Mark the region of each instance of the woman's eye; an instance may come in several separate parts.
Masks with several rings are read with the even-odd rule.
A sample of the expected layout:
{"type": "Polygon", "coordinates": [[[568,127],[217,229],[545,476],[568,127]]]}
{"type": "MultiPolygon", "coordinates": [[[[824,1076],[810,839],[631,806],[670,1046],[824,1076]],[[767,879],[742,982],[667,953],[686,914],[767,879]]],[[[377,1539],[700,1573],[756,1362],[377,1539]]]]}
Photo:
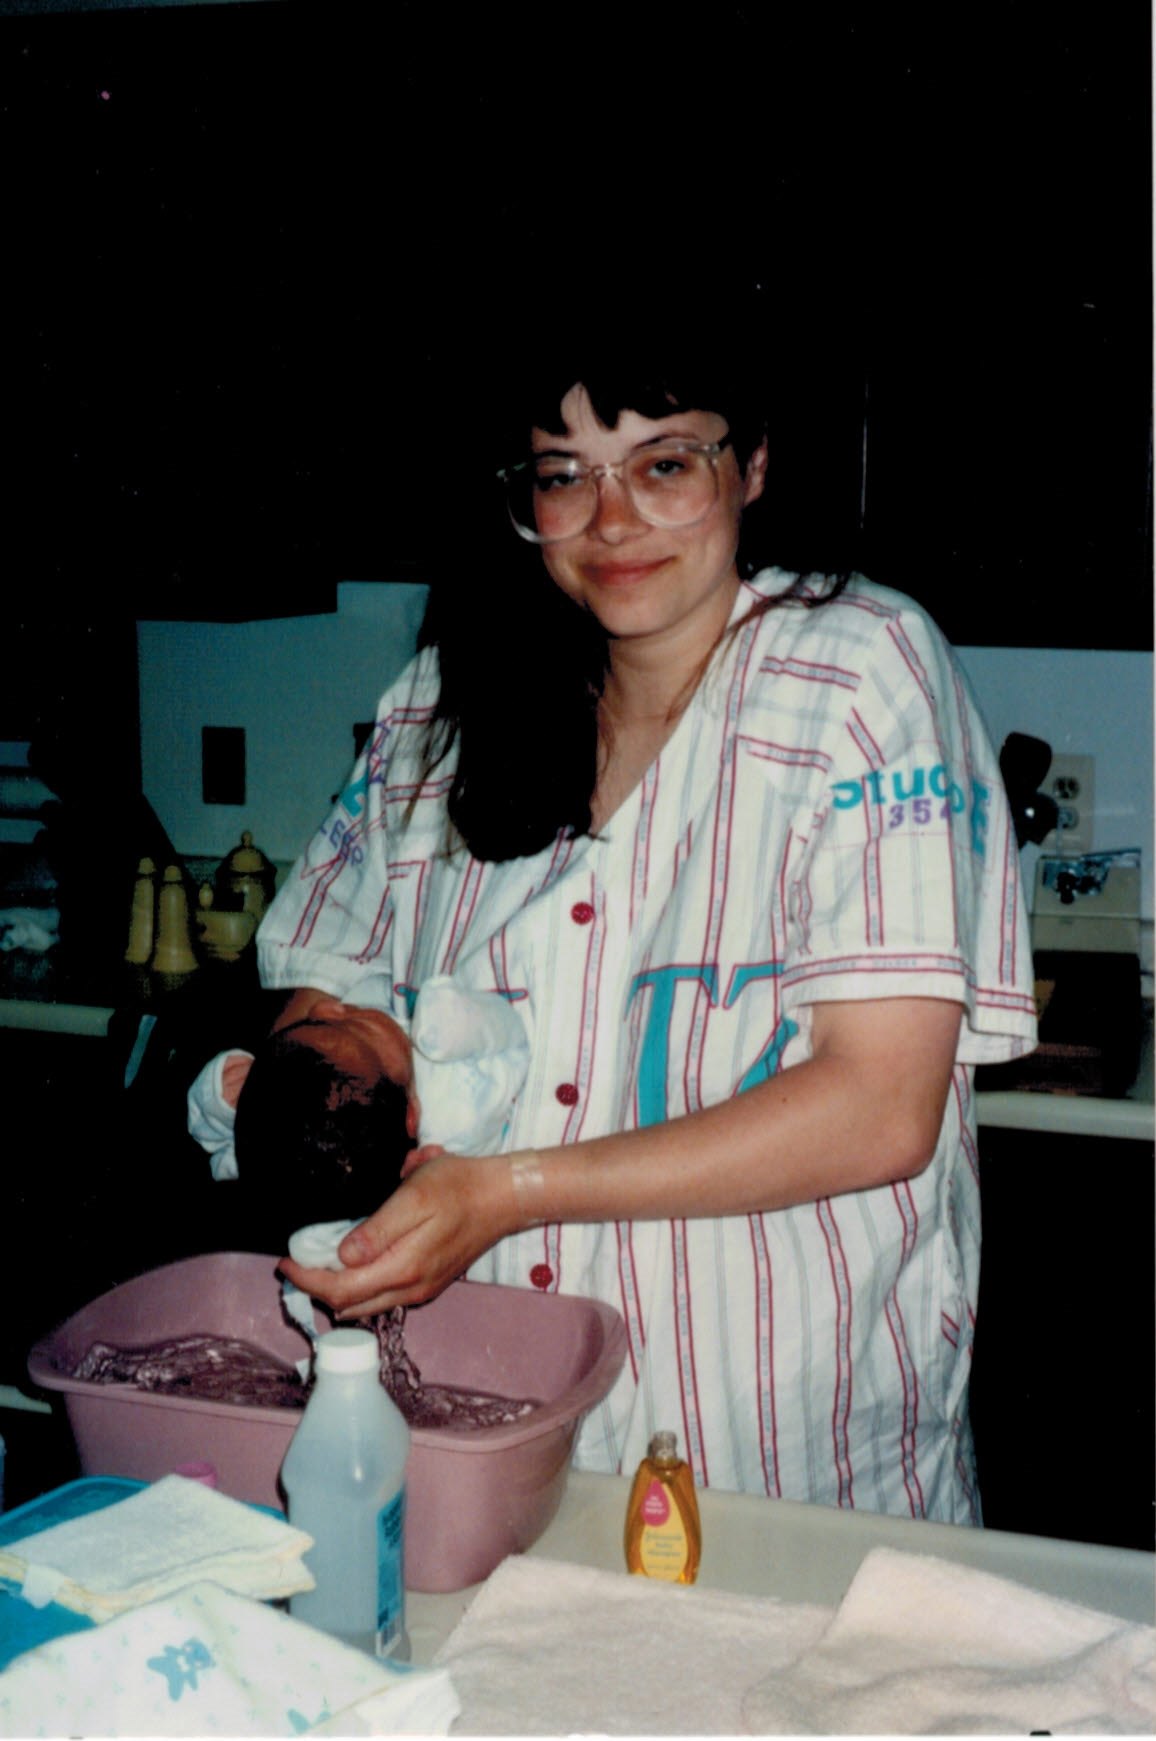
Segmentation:
{"type": "Polygon", "coordinates": [[[583,480],[580,474],[568,471],[540,472],[535,473],[535,487],[538,494],[559,493],[580,484],[583,480]]]}
{"type": "Polygon", "coordinates": [[[686,475],[693,465],[694,456],[682,450],[666,450],[639,456],[635,475],[642,483],[674,481],[686,475]]]}

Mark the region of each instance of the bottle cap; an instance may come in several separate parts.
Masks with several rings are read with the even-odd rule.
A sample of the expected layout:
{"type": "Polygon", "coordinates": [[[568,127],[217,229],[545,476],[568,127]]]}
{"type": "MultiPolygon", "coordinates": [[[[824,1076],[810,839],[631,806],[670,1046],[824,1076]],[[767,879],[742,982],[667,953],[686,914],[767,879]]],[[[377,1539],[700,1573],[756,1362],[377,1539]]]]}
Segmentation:
{"type": "Polygon", "coordinates": [[[217,1489],[219,1485],[218,1473],[214,1464],[207,1460],[196,1459],[176,1465],[172,1473],[196,1481],[212,1489],[217,1489]]]}
{"type": "Polygon", "coordinates": [[[347,1374],[365,1371],[376,1371],[379,1363],[379,1352],[376,1338],[369,1331],[354,1329],[336,1329],[319,1338],[317,1354],[318,1370],[347,1374]]]}
{"type": "Polygon", "coordinates": [[[652,1436],[649,1447],[649,1456],[660,1461],[677,1460],[677,1435],[671,1431],[658,1431],[652,1436]]]}

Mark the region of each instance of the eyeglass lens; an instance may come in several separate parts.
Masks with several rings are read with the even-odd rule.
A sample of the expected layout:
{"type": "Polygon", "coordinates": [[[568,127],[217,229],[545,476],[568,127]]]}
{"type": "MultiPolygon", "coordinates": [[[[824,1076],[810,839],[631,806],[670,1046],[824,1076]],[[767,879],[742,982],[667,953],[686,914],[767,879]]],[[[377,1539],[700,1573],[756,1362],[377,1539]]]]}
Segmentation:
{"type": "MultiPolygon", "coordinates": [[[[705,516],[718,494],[713,450],[672,445],[649,447],[633,454],[615,471],[638,513],[652,524],[663,526],[687,525],[705,516]]],[[[596,514],[600,484],[597,472],[585,472],[563,456],[544,455],[510,476],[510,511],[517,527],[538,541],[547,542],[573,536],[586,528],[596,514]]]]}

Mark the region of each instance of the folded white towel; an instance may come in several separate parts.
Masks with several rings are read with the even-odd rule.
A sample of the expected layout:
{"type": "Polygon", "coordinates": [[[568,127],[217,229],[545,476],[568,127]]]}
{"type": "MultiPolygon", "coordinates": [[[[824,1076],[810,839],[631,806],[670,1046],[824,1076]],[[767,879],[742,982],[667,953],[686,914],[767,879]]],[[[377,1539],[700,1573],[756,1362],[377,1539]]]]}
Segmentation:
{"type": "Polygon", "coordinates": [[[201,1583],[88,1630],[46,1643],[16,1659],[0,1677],[0,1736],[296,1736],[323,1725],[330,1734],[446,1735],[459,1707],[446,1671],[408,1671],[354,1650],[275,1610],[209,1583],[201,1583]]]}
{"type": "Polygon", "coordinates": [[[1156,1628],[1132,1624],[1022,1587],[1002,1578],[928,1557],[877,1548],[865,1558],[825,1636],[785,1671],[769,1672],[743,1699],[744,1726],[758,1734],[1029,1734],[1151,1734],[1156,1726],[1156,1628]]]}
{"type": "Polygon", "coordinates": [[[448,976],[439,976],[422,983],[413,1014],[414,1082],[421,1109],[421,1142],[439,1144],[457,1154],[476,1155],[499,1152],[511,1112],[528,1070],[529,1048],[524,1025],[511,1004],[497,993],[468,990],[448,976]]]}
{"type": "Polygon", "coordinates": [[[300,1557],[312,1546],[312,1537],[279,1519],[180,1476],[170,1475],[113,1505],[26,1536],[0,1548],[0,1575],[20,1585],[25,1598],[39,1608],[51,1601],[101,1621],[193,1583],[208,1579],[237,1592],[261,1598],[278,1598],[314,1588],[314,1581],[300,1557]]]}
{"type": "Polygon", "coordinates": [[[463,1707],[458,1732],[479,1735],[712,1734],[1030,1733],[1151,1734],[1156,1726],[1156,1628],[1135,1625],[1039,1594],[1003,1579],[921,1556],[880,1548],[867,1556],[838,1610],[672,1585],[520,1555],[504,1561],[485,1584],[436,1659],[450,1670],[463,1707]]]}
{"type": "Polygon", "coordinates": [[[741,1730],[741,1698],[744,1688],[772,1663],[786,1664],[820,1635],[830,1618],[831,1610],[675,1585],[528,1556],[512,1556],[495,1570],[435,1659],[450,1670],[463,1711],[455,1733],[479,1735],[733,1735],[741,1730]]]}

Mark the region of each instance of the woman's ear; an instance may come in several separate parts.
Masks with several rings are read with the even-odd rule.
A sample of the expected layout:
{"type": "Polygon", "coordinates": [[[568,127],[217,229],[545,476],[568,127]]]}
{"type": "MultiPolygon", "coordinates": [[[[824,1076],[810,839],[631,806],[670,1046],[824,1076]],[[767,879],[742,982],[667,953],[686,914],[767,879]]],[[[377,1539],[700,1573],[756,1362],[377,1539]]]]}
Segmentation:
{"type": "Polygon", "coordinates": [[[744,508],[762,496],[765,487],[768,461],[768,447],[765,437],[757,448],[753,451],[747,465],[744,477],[745,488],[743,502],[744,508]]]}

